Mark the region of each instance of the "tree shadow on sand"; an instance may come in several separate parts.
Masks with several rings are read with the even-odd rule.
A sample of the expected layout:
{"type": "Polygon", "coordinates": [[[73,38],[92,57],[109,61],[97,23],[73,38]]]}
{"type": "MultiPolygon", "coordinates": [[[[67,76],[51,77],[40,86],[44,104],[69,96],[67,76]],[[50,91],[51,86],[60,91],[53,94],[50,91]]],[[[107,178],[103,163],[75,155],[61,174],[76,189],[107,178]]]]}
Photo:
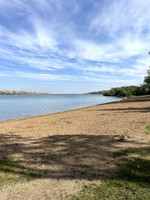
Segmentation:
{"type": "Polygon", "coordinates": [[[123,113],[132,113],[136,112],[140,113],[141,112],[145,113],[150,112],[150,107],[145,107],[141,108],[137,107],[138,108],[133,107],[130,107],[126,108],[120,108],[114,109],[116,108],[112,109],[100,109],[95,111],[108,111],[106,112],[111,111],[115,111],[116,113],[120,113],[121,110],[123,113]]]}
{"type": "MultiPolygon", "coordinates": [[[[150,112],[150,106],[146,106],[144,107],[136,107],[120,108],[104,109],[98,109],[95,111],[114,111],[118,113],[119,111],[119,114],[121,110],[124,113],[129,113],[140,112],[138,113],[142,112],[145,113],[150,112]]],[[[139,96],[129,97],[126,99],[122,99],[124,100],[114,102],[106,103],[107,104],[111,104],[111,105],[115,104],[126,103],[135,103],[150,102],[150,95],[146,95],[148,96],[139,96]]],[[[92,112],[96,110],[90,110],[92,112]]]]}
{"type": "MultiPolygon", "coordinates": [[[[72,179],[85,179],[89,180],[106,178],[111,176],[115,174],[116,168],[117,158],[113,157],[113,152],[119,151],[120,147],[117,146],[121,143],[121,140],[114,140],[114,136],[102,135],[60,135],[45,137],[39,139],[25,138],[15,135],[12,136],[8,135],[0,135],[0,172],[10,174],[21,176],[28,179],[33,178],[50,178],[65,179],[63,178],[72,179]]],[[[141,144],[131,140],[129,141],[122,141],[122,143],[129,145],[134,144],[138,145],[141,144]]]]}
{"type": "Polygon", "coordinates": [[[105,104],[117,104],[121,102],[122,103],[126,103],[131,102],[129,103],[143,102],[147,102],[148,101],[149,103],[150,99],[150,95],[145,95],[141,96],[133,96],[125,98],[119,101],[111,102],[105,104]]]}

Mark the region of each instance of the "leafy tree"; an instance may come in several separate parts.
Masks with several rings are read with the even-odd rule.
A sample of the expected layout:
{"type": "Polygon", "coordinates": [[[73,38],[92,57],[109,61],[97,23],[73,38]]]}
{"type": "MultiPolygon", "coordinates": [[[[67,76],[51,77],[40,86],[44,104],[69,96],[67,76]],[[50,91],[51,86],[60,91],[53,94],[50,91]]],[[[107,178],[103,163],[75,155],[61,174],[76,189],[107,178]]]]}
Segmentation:
{"type": "Polygon", "coordinates": [[[141,87],[135,86],[125,86],[123,87],[113,88],[109,90],[103,92],[103,95],[106,96],[115,96],[120,97],[133,96],[141,93],[140,88],[141,87]]]}
{"type": "Polygon", "coordinates": [[[150,68],[148,71],[147,69],[148,77],[147,75],[144,79],[144,83],[146,84],[150,84],[150,68]]]}
{"type": "MultiPolygon", "coordinates": [[[[150,69],[149,70],[147,70],[147,74],[149,75],[144,78],[144,82],[146,87],[146,92],[147,94],[150,94],[150,69]]],[[[150,55],[150,52],[149,52],[149,55],[150,55]]],[[[150,67],[149,68],[150,68],[150,67]]]]}

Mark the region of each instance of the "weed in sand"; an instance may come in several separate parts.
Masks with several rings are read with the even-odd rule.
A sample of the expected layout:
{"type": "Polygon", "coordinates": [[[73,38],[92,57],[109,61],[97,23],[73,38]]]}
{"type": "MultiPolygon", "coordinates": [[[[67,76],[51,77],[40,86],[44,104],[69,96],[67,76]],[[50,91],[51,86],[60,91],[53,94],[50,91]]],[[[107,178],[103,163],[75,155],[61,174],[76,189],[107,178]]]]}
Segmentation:
{"type": "Polygon", "coordinates": [[[29,158],[29,154],[25,153],[23,153],[23,157],[24,159],[28,159],[29,158]]]}
{"type": "Polygon", "coordinates": [[[90,166],[85,164],[79,164],[81,165],[77,165],[76,167],[81,168],[90,168],[90,166]]]}
{"type": "Polygon", "coordinates": [[[56,152],[58,153],[53,153],[49,155],[49,159],[53,161],[57,161],[61,160],[64,155],[64,153],[60,152],[56,152]]]}
{"type": "Polygon", "coordinates": [[[150,134],[150,126],[149,124],[146,128],[145,132],[146,134],[150,134]]]}
{"type": "Polygon", "coordinates": [[[27,174],[28,172],[29,179],[36,178],[41,178],[42,176],[42,174],[36,170],[32,169],[28,169],[27,174]]]}

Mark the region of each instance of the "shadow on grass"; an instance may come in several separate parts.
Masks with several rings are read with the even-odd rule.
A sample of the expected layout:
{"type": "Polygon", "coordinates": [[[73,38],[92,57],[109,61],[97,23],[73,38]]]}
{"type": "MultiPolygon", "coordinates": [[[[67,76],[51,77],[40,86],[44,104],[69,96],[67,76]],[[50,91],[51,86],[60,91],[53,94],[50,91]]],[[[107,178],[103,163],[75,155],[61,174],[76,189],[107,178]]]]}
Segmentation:
{"type": "Polygon", "coordinates": [[[136,199],[141,200],[146,199],[144,200],[149,200],[150,198],[150,158],[149,160],[150,152],[150,148],[134,149],[129,148],[121,152],[115,152],[114,157],[119,157],[120,159],[117,164],[118,166],[118,171],[116,175],[111,177],[105,178],[102,180],[102,184],[100,185],[95,185],[91,184],[84,187],[84,188],[80,193],[79,195],[70,195],[69,198],[71,200],[99,200],[99,199],[103,200],[107,200],[111,199],[116,200],[120,199],[124,200],[128,199],[132,200],[136,199]],[[137,157],[134,156],[136,155],[137,157]]]}
{"type": "Polygon", "coordinates": [[[29,177],[34,175],[29,171],[33,171],[35,174],[35,178],[38,178],[40,174],[40,176],[46,178],[58,178],[93,179],[98,179],[103,176],[108,175],[114,172],[114,160],[110,154],[112,150],[115,146],[116,141],[113,141],[113,136],[107,136],[103,135],[99,136],[91,135],[59,135],[46,137],[38,139],[23,138],[18,136],[0,135],[0,172],[5,172],[22,176],[26,176],[29,177]]]}
{"type": "Polygon", "coordinates": [[[113,157],[119,157],[120,159],[120,160],[117,164],[119,168],[119,172],[118,177],[123,178],[130,181],[135,182],[142,183],[140,182],[149,183],[150,185],[150,157],[150,147],[146,147],[148,148],[130,148],[120,151],[113,152],[113,157]]]}
{"type": "Polygon", "coordinates": [[[126,159],[118,164],[118,166],[120,170],[119,177],[130,181],[139,183],[143,182],[144,183],[149,183],[150,185],[150,160],[145,159],[141,158],[138,157],[131,160],[130,159],[126,159]]]}
{"type": "Polygon", "coordinates": [[[102,135],[60,135],[45,137],[39,139],[25,138],[13,135],[14,136],[6,135],[0,135],[0,188],[7,185],[21,181],[41,178],[74,179],[101,180],[103,184],[99,185],[87,185],[79,195],[80,196],[72,196],[65,198],[76,199],[80,199],[96,200],[100,199],[104,200],[111,199],[134,199],[143,199],[150,200],[150,158],[149,160],[150,152],[150,147],[141,146],[146,144],[133,141],[124,141],[122,142],[114,140],[114,136],[102,135]],[[117,146],[123,144],[131,146],[132,144],[137,146],[140,145],[140,148],[127,148],[123,150],[117,146]]]}
{"type": "MultiPolygon", "coordinates": [[[[90,180],[95,179],[101,179],[104,177],[111,176],[115,173],[117,160],[112,156],[112,152],[118,150],[116,144],[119,144],[119,141],[114,141],[113,136],[103,135],[59,135],[46,137],[38,139],[25,138],[13,135],[14,136],[6,135],[0,135],[0,173],[5,172],[26,177],[28,178],[32,177],[39,178],[39,177],[46,178],[55,178],[59,179],[63,178],[86,179],[90,180]]],[[[125,141],[122,143],[131,144],[135,144],[135,141],[125,141]]]]}

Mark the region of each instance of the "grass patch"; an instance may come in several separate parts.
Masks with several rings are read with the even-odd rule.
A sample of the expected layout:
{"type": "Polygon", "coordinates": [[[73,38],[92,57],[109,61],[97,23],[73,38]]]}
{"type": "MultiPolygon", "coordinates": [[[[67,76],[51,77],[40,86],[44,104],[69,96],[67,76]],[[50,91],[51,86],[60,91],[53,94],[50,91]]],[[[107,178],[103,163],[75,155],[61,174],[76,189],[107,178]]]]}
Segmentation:
{"type": "Polygon", "coordinates": [[[150,134],[150,126],[149,124],[146,128],[145,132],[146,134],[150,134]]]}
{"type": "Polygon", "coordinates": [[[77,165],[76,167],[83,168],[90,168],[90,166],[85,164],[79,164],[81,165],[77,165]]]}
{"type": "Polygon", "coordinates": [[[54,153],[49,155],[49,159],[53,161],[58,161],[62,159],[64,155],[64,153],[60,152],[56,152],[58,153],[54,153]]]}
{"type": "Polygon", "coordinates": [[[118,164],[119,170],[119,178],[124,178],[130,181],[137,183],[149,183],[150,185],[150,161],[149,159],[145,159],[137,157],[139,158],[130,159],[126,159],[118,164]]]}
{"type": "Polygon", "coordinates": [[[150,155],[150,148],[136,149],[138,148],[130,148],[120,151],[113,152],[112,155],[114,158],[117,157],[127,156],[131,154],[136,154],[142,156],[146,156],[150,155]]]}
{"type": "Polygon", "coordinates": [[[130,152],[130,154],[133,153],[137,153],[138,150],[136,149],[126,149],[122,151],[117,151],[112,153],[112,154],[114,158],[116,157],[127,156],[130,152]]]}
{"type": "Polygon", "coordinates": [[[84,188],[78,196],[74,195],[70,196],[69,199],[74,200],[111,200],[145,200],[149,200],[150,198],[150,148],[138,149],[134,149],[130,148],[123,151],[114,152],[112,157],[120,157],[124,156],[125,157],[121,158],[117,165],[118,167],[118,171],[116,176],[114,177],[107,178],[103,180],[101,185],[88,185],[84,187],[84,188]],[[135,157],[131,155],[136,154],[138,155],[135,157]]]}
{"type": "Polygon", "coordinates": [[[39,178],[41,177],[41,173],[38,171],[28,168],[27,168],[23,165],[23,161],[12,156],[8,157],[5,157],[0,160],[0,189],[7,185],[14,185],[16,183],[26,180],[30,180],[34,178],[39,178]]]}
{"type": "Polygon", "coordinates": [[[118,180],[106,179],[108,180],[104,180],[101,185],[97,186],[91,185],[85,186],[79,196],[72,195],[74,196],[69,197],[69,199],[74,200],[116,200],[149,200],[150,198],[150,191],[148,187],[142,187],[139,185],[126,180],[118,180]]]}

